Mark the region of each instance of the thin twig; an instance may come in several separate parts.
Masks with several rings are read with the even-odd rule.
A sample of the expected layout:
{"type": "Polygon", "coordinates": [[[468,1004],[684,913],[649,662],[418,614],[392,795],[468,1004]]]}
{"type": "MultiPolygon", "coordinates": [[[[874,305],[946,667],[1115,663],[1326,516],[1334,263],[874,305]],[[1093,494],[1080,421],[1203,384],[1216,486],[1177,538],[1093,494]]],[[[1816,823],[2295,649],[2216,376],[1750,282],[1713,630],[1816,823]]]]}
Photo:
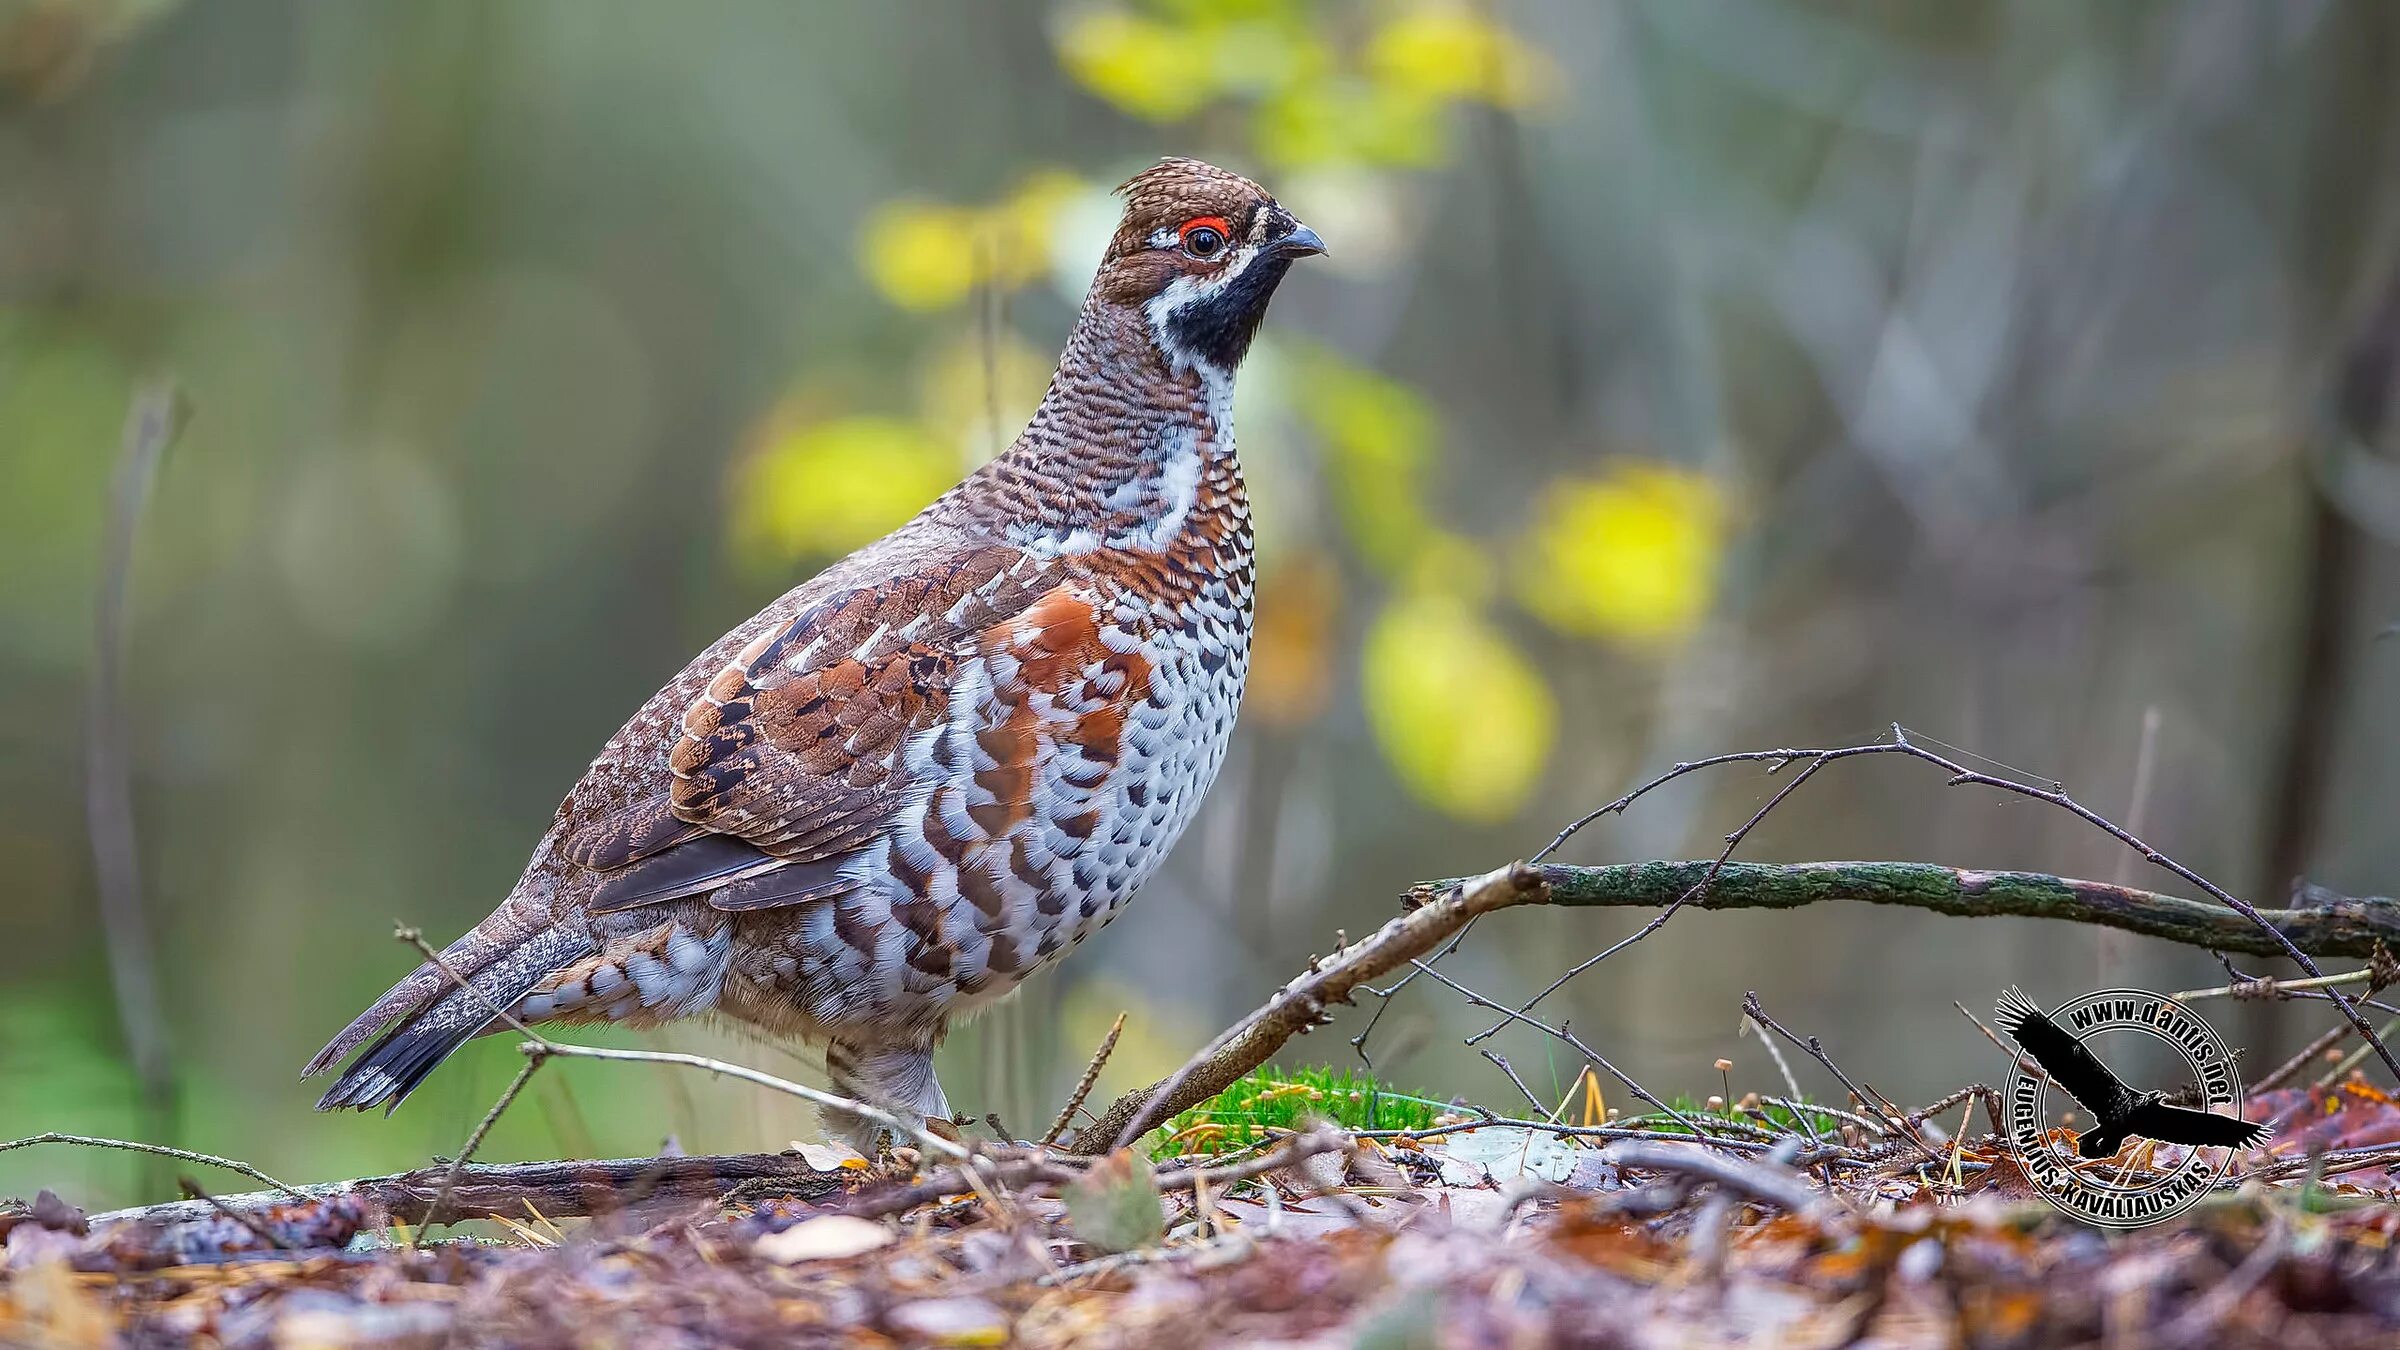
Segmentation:
{"type": "Polygon", "coordinates": [[[1116,1046],[1127,1019],[1127,1012],[1120,1011],[1061,1110],[1038,1143],[1045,1147],[1054,1144],[1064,1133],[1096,1084],[1098,1078],[1116,1046]]]}
{"type": "Polygon", "coordinates": [[[103,1137],[53,1132],[0,1142],[0,1153],[38,1145],[55,1144],[122,1150],[153,1155],[222,1168],[242,1175],[276,1189],[293,1199],[307,1199],[302,1191],[263,1172],[250,1164],[234,1159],[168,1146],[103,1137]]]}
{"type": "MultiPolygon", "coordinates": [[[[2400,901],[2378,897],[2317,899],[2288,908],[2260,912],[2280,937],[2263,931],[2241,916],[2210,902],[2037,872],[1972,869],[1917,862],[1844,861],[1773,864],[1726,863],[1708,892],[1685,903],[1704,910],[1789,909],[1835,901],[1903,906],[1961,918],[2030,917],[2106,926],[2213,951],[2282,956],[2284,938],[2316,955],[2372,958],[2378,944],[2400,945],[2400,901]]],[[[1705,859],[1652,861],[1598,866],[1545,865],[1538,870],[1548,889],[1544,903],[1560,907],[1656,907],[1672,903],[1713,866],[1705,859]]],[[[1438,892],[1453,882],[1429,881],[1412,888],[1411,895],[1438,892]]]]}
{"type": "MultiPolygon", "coordinates": [[[[1746,992],[1743,1004],[1744,1013],[1767,1030],[1791,1041],[1831,1073],[1867,1111],[1881,1111],[1877,1098],[1850,1077],[1833,1059],[1816,1036],[1801,1038],[1765,1013],[1755,991],[1746,992]]],[[[1888,1117],[1882,1134],[1906,1140],[1938,1162],[1938,1156],[1914,1134],[1888,1117]]]]}
{"type": "Polygon", "coordinates": [[[2287,1228],[2273,1207],[2264,1207],[2268,1231],[2240,1263],[2210,1285],[2157,1334],[2155,1344],[2173,1346],[2198,1341],[2204,1344],[2217,1343],[2211,1335],[2244,1298],[2274,1271],[2286,1253],[2287,1228]]]}
{"type": "Polygon", "coordinates": [[[1558,1123],[1558,1112],[1549,1107],[1543,1100],[1536,1096],[1524,1082],[1507,1059],[1496,1052],[1486,1048],[1479,1051],[1482,1056],[1495,1065],[1524,1096],[1533,1107],[1552,1123],[1558,1123]]]}
{"type": "MultiPolygon", "coordinates": [[[[1831,749],[1744,752],[1680,764],[1621,798],[1571,823],[1535,859],[1545,858],[1577,831],[1606,813],[1621,811],[1642,794],[1683,774],[1714,765],[1737,762],[1768,762],[1775,769],[1799,760],[1808,760],[1812,770],[1837,760],[1876,755],[1901,755],[1931,764],[1949,773],[1948,786],[1981,786],[2040,801],[2072,814],[2232,910],[2266,937],[2271,953],[2289,957],[2312,978],[2324,974],[2306,950],[2256,908],[2077,800],[2056,782],[2041,786],[1981,772],[1916,743],[1900,723],[1891,723],[1888,740],[1831,749]]],[[[2337,988],[2323,992],[2358,1031],[2396,1079],[2400,1079],[2400,1062],[2354,1002],[2337,988]]],[[[1769,806],[1788,795],[1780,791],[1769,806]]]]}
{"type": "MultiPolygon", "coordinates": [[[[1804,1096],[1791,1067],[1776,1041],[1754,1022],[1746,1019],[1739,1025],[1764,1047],[1786,1085],[1790,1101],[1799,1102],[1804,1096]]],[[[1821,1142],[1821,1137],[1807,1111],[1787,1106],[1806,1130],[1812,1142],[1821,1142]]],[[[1761,1098],[1770,1102],[1773,1098],[1761,1098]]]]}
{"type": "MultiPolygon", "coordinates": [[[[1803,770],[1786,782],[1763,804],[1744,823],[1723,837],[1723,846],[1702,876],[1635,932],[1576,964],[1515,1010],[1526,1013],[1568,982],[1623,950],[1655,933],[1685,906],[1707,894],[1715,884],[1737,847],[1771,812],[1841,752],[1827,752],[1814,758],[1803,770]]],[[[1470,1047],[1498,1033],[1509,1021],[1505,1018],[1465,1040],[1470,1047]]]]}
{"type": "Polygon", "coordinates": [[[2296,1054],[2249,1089],[2250,1093],[2263,1093],[2277,1090],[2354,1031],[2345,1024],[2331,1027],[2296,1054]]]}
{"type": "Polygon", "coordinates": [[[131,403],[123,431],[101,561],[101,583],[96,602],[91,695],[86,703],[86,806],[97,893],[118,1017],[154,1132],[170,1138],[177,1134],[172,1040],[162,1004],[151,932],[143,907],[134,816],[123,682],[128,630],[128,596],[139,527],[161,463],[188,417],[188,407],[171,381],[142,389],[131,403]]]}
{"type": "Polygon", "coordinates": [[[545,1062],[546,1052],[537,1044],[511,1082],[468,1135],[426,1219],[412,1234],[412,1248],[417,1245],[434,1224],[442,1222],[444,1209],[459,1180],[492,1128],[545,1062]]]}
{"type": "Polygon", "coordinates": [[[2180,1001],[2222,998],[2251,999],[2271,999],[2290,998],[2300,992],[2325,989],[2348,984],[2367,984],[2374,993],[2380,973],[2371,968],[2306,979],[2282,980],[2271,977],[2255,978],[2220,987],[2175,992],[2168,997],[2180,1001]]]}
{"type": "Polygon", "coordinates": [[[222,1202],[188,1176],[178,1178],[180,1188],[187,1197],[202,1202],[219,1214],[237,1224],[268,1245],[271,1250],[290,1251],[292,1246],[284,1239],[262,1225],[253,1217],[222,1202]]]}
{"type": "Polygon", "coordinates": [[[1505,1021],[1518,1021],[1568,1045],[1590,1062],[1596,1064],[1625,1086],[1636,1098],[1649,1104],[1699,1137],[1708,1138],[1693,1121],[1642,1086],[1605,1057],[1561,1026],[1555,1027],[1523,1013],[1505,1007],[1420,961],[1416,963],[1420,971],[1458,993],[1472,1004],[1502,1012],[1505,1021]]]}
{"type": "Polygon", "coordinates": [[[892,1130],[934,1153],[964,1162],[976,1156],[969,1149],[910,1123],[905,1117],[858,1100],[823,1091],[735,1063],[687,1053],[609,1048],[559,1042],[536,1042],[524,1048],[528,1054],[629,1063],[646,1063],[675,1065],[733,1078],[798,1098],[833,1111],[857,1115],[892,1130]]]}
{"type": "Polygon", "coordinates": [[[2396,1017],[2386,1024],[2379,1036],[2371,1034],[2369,1038],[2370,1044],[2359,1046],[2316,1080],[2314,1087],[2320,1091],[2330,1086],[2356,1068],[2373,1047],[2380,1043],[2380,1036],[2400,1034],[2400,1017],[2396,1017]]]}

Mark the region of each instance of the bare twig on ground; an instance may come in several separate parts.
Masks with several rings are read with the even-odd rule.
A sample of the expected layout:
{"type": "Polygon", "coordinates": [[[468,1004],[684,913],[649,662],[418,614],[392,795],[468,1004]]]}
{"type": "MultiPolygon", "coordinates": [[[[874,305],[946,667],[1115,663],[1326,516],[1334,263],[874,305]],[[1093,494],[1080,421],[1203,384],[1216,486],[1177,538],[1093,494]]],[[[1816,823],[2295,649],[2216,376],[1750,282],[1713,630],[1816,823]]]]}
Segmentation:
{"type": "Polygon", "coordinates": [[[529,1055],[679,1066],[734,1078],[805,1100],[831,1110],[858,1115],[893,1130],[930,1152],[962,1162],[975,1156],[970,1149],[933,1134],[903,1116],[868,1103],[830,1093],[731,1062],[685,1053],[608,1048],[541,1040],[521,1047],[529,1055]]]}
{"type": "Polygon", "coordinates": [[[303,1198],[302,1191],[269,1175],[249,1164],[235,1159],[168,1146],[103,1137],[53,1132],[0,1142],[0,1153],[40,1145],[65,1145],[129,1151],[222,1168],[242,1175],[283,1192],[286,1198],[303,1198]]]}
{"type": "MultiPolygon", "coordinates": [[[[2370,1044],[2363,1045],[2355,1049],[2316,1080],[2315,1087],[2321,1091],[2348,1074],[2362,1062],[2379,1038],[2370,1036],[2370,1044]]],[[[2380,1035],[2387,1036],[2400,1033],[2400,1017],[2396,1017],[2386,1023],[2380,1035]]]]}
{"type": "Polygon", "coordinates": [[[1913,1131],[1884,1110],[1876,1096],[1851,1078],[1830,1055],[1816,1036],[1802,1038],[1782,1025],[1765,1012],[1755,991],[1744,994],[1743,1014],[1769,1032],[1781,1036],[1806,1052],[1838,1080],[1864,1110],[1883,1115],[1885,1122],[1880,1133],[1908,1141],[1937,1162],[1939,1157],[1913,1131]]]}
{"type": "MultiPolygon", "coordinates": [[[[1756,1022],[1746,1019],[1739,1025],[1763,1046],[1784,1081],[1791,1101],[1800,1102],[1804,1096],[1788,1061],[1774,1038],[1756,1022]]],[[[1821,1137],[1811,1117],[1806,1111],[1787,1106],[1801,1123],[1812,1142],[1821,1142],[1821,1137]]]]}
{"type": "Polygon", "coordinates": [[[2353,1033],[2351,1028],[2344,1023],[2331,1027],[2276,1069],[2248,1089],[2253,1093],[2263,1093],[2279,1088],[2303,1071],[2343,1039],[2353,1033]]]}
{"type": "Polygon", "coordinates": [[[1530,1105],[1551,1123],[1558,1123],[1558,1113],[1533,1092],[1517,1073],[1505,1057],[1485,1047],[1479,1051],[1485,1059],[1495,1065],[1525,1097],[1530,1105]]]}
{"type": "Polygon", "coordinates": [[[417,1228],[413,1238],[419,1239],[435,1224],[444,1221],[445,1202],[465,1169],[470,1164],[489,1132],[542,1066],[544,1058],[541,1054],[529,1055],[511,1082],[468,1135],[435,1202],[424,1223],[417,1228]]]}
{"type": "Polygon", "coordinates": [[[261,1240],[271,1250],[290,1251],[290,1243],[258,1222],[256,1218],[223,1202],[188,1176],[179,1178],[179,1188],[190,1199],[201,1202],[261,1240]]]}
{"type": "Polygon", "coordinates": [[[1781,1209],[1822,1229],[1834,1229],[1844,1222],[1839,1208],[1809,1185],[1805,1177],[1785,1166],[1728,1158],[1692,1144],[1625,1140],[1604,1149],[1602,1158],[1617,1166],[1642,1171],[1667,1172],[1709,1182],[1754,1202],[1781,1209]]]}
{"type": "Polygon", "coordinates": [[[2267,1209],[2268,1230],[2242,1262],[2208,1287],[2158,1333],[2156,1344],[2174,1346],[2188,1343],[2215,1344],[2221,1326],[2233,1309],[2274,1270],[2286,1254],[2288,1229],[2275,1210],[2267,1209]]]}

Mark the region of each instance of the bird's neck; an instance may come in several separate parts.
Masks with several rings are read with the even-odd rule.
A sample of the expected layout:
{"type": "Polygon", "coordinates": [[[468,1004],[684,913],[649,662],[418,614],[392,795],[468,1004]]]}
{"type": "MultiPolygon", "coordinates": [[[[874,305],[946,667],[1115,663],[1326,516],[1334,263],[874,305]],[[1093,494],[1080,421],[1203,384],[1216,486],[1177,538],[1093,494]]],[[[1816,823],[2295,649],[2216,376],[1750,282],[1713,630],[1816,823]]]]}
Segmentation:
{"type": "Polygon", "coordinates": [[[979,473],[993,490],[975,495],[996,514],[987,524],[1027,550],[1052,556],[1111,551],[1163,553],[1184,543],[1195,529],[1221,535],[1237,527],[1242,550],[1247,551],[1247,505],[1231,428],[1231,372],[1174,360],[1162,353],[1143,314],[1123,306],[1093,302],[1082,313],[1043,400],[1014,444],[979,473]]]}

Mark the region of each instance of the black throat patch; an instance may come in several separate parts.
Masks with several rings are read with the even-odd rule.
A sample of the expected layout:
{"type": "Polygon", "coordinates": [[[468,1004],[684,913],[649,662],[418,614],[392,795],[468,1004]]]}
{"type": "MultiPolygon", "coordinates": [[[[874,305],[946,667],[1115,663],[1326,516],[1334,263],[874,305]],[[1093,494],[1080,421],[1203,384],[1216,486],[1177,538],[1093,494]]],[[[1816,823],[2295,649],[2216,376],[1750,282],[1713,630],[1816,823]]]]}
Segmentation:
{"type": "Polygon", "coordinates": [[[1269,252],[1253,259],[1241,274],[1215,294],[1168,314],[1165,333],[1175,347],[1227,373],[1239,365],[1262,321],[1271,297],[1293,262],[1291,257],[1269,252]]]}

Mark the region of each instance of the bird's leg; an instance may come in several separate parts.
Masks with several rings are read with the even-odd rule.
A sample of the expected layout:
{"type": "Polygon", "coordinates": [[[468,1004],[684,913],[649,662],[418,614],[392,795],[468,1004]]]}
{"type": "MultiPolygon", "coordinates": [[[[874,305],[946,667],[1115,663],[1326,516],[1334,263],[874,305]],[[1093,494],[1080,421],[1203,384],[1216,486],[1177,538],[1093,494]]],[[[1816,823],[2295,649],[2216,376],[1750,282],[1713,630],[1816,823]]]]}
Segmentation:
{"type": "MultiPolygon", "coordinates": [[[[912,1117],[946,1122],[951,1110],[934,1073],[933,1052],[929,1045],[902,1043],[863,1044],[837,1039],[826,1043],[826,1064],[831,1085],[837,1093],[912,1117]]],[[[848,1113],[827,1110],[822,1116],[829,1134],[852,1144],[871,1158],[883,1144],[902,1142],[888,1139],[888,1130],[848,1113]]]]}

